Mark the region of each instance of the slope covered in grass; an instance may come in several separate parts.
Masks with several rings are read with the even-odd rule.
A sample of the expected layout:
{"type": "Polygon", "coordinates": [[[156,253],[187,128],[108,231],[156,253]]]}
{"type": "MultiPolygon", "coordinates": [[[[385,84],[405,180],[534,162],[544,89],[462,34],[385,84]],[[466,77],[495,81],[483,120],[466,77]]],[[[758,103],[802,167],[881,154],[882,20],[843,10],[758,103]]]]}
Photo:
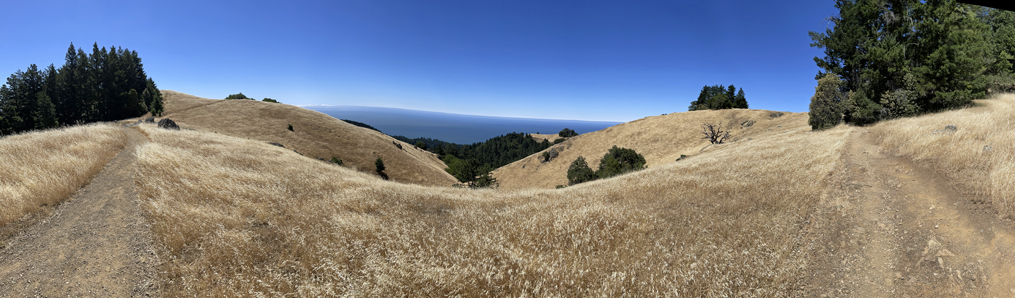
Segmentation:
{"type": "Polygon", "coordinates": [[[907,156],[927,167],[947,176],[955,186],[977,201],[988,202],[1004,216],[1015,217],[1015,151],[1015,94],[1004,94],[992,99],[976,101],[977,107],[882,122],[871,128],[885,148],[892,148],[895,153],[907,156]],[[955,125],[955,130],[946,129],[946,125],[955,125]]]}
{"type": "Polygon", "coordinates": [[[152,141],[137,151],[136,187],[161,252],[164,294],[171,296],[238,296],[294,294],[298,296],[585,296],[791,296],[805,273],[806,255],[793,250],[800,245],[801,224],[821,196],[823,180],[839,160],[848,130],[843,128],[812,134],[796,132],[729,144],[680,163],[658,163],[647,170],[558,190],[474,190],[392,183],[364,173],[300,157],[290,151],[256,141],[199,131],[167,131],[144,125],[140,128],[152,141]]]}
{"type": "Polygon", "coordinates": [[[602,130],[579,135],[552,147],[560,152],[559,156],[550,162],[541,162],[541,152],[500,168],[493,172],[494,177],[498,179],[502,188],[509,189],[540,188],[553,188],[557,185],[568,185],[566,173],[570,163],[582,155],[593,169],[597,169],[601,158],[614,145],[631,149],[644,156],[648,167],[656,167],[673,162],[682,155],[695,155],[710,143],[703,139],[701,124],[706,123],[721,124],[725,128],[732,128],[731,136],[733,140],[758,139],[790,132],[798,132],[809,131],[806,113],[787,113],[758,110],[733,109],[735,110],[713,110],[688,112],[649,117],[618,125],[602,130]]]}
{"type": "Polygon", "coordinates": [[[53,206],[66,199],[102,169],[107,162],[113,158],[126,143],[126,136],[120,127],[104,124],[94,124],[67,128],[32,132],[0,138],[0,207],[0,228],[44,206],[53,206]]]}
{"type": "Polygon", "coordinates": [[[374,162],[378,157],[383,158],[386,168],[385,173],[394,181],[417,184],[450,186],[457,181],[443,170],[447,166],[432,153],[419,149],[379,132],[350,124],[322,113],[289,105],[250,100],[213,100],[200,98],[173,91],[163,91],[167,109],[164,116],[177,122],[181,127],[262,141],[279,143],[308,157],[329,160],[333,157],[341,158],[345,165],[372,174],[375,168],[374,162]],[[289,124],[294,128],[288,131],[289,124]],[[402,145],[400,150],[395,144],[402,145]]]}

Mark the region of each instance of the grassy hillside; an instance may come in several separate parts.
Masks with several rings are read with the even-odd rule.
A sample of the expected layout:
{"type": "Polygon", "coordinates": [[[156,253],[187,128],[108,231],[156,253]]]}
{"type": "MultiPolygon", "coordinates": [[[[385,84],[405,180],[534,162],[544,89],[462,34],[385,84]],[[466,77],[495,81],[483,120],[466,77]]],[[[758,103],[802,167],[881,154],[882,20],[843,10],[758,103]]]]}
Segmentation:
{"type": "Polygon", "coordinates": [[[375,168],[374,161],[379,157],[383,158],[388,176],[394,181],[417,184],[450,186],[457,181],[443,170],[447,166],[432,153],[417,149],[412,146],[376,131],[358,127],[322,113],[289,105],[249,100],[218,100],[204,99],[173,91],[163,91],[166,108],[164,116],[177,122],[181,127],[262,141],[279,143],[308,157],[329,160],[334,156],[342,159],[345,165],[372,174],[375,168]],[[293,131],[288,131],[288,125],[293,125],[293,131]],[[395,144],[400,144],[402,148],[398,148],[395,144]]]}
{"type": "Polygon", "coordinates": [[[122,130],[116,126],[103,124],[94,124],[67,128],[32,132],[0,138],[0,207],[0,228],[44,207],[56,205],[66,199],[99,172],[107,162],[113,158],[126,143],[126,136],[122,130]]]}
{"type": "Polygon", "coordinates": [[[680,163],[659,164],[643,171],[560,190],[498,191],[419,186],[383,181],[374,176],[303,158],[291,152],[256,141],[199,131],[166,131],[146,125],[140,127],[152,142],[139,148],[136,186],[162,251],[164,290],[170,296],[215,295],[234,296],[295,294],[299,296],[622,296],[791,296],[803,274],[806,255],[797,251],[801,224],[822,193],[822,182],[838,161],[848,132],[846,128],[811,134],[781,133],[762,140],[737,142],[680,163]]]}
{"type": "Polygon", "coordinates": [[[498,179],[502,188],[509,189],[540,188],[553,188],[557,185],[567,185],[566,173],[570,163],[580,156],[584,156],[593,170],[598,167],[600,159],[613,145],[633,149],[645,157],[648,167],[657,167],[673,162],[682,155],[696,155],[705,147],[709,145],[709,141],[703,139],[701,124],[706,123],[722,124],[724,128],[732,127],[732,139],[742,141],[753,140],[790,133],[801,133],[809,130],[806,113],[786,113],[761,110],[719,110],[697,111],[649,117],[617,125],[606,129],[577,136],[554,146],[560,153],[556,159],[546,163],[540,162],[539,153],[500,168],[492,173],[498,179]]]}
{"type": "Polygon", "coordinates": [[[1015,102],[1015,94],[1004,94],[994,99],[976,101],[977,107],[915,117],[882,122],[871,128],[885,148],[893,148],[894,153],[908,156],[922,165],[949,177],[954,187],[961,189],[969,196],[980,202],[989,203],[1004,216],[1015,218],[1015,146],[1015,102]],[[945,129],[948,124],[957,126],[953,132],[945,129]]]}

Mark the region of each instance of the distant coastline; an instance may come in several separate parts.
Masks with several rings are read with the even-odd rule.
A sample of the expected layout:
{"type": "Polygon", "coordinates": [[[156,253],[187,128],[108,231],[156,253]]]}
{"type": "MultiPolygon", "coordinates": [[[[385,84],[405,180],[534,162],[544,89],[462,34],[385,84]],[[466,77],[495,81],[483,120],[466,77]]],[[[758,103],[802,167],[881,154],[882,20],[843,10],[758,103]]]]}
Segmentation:
{"type": "Polygon", "coordinates": [[[338,119],[348,119],[368,124],[389,135],[402,135],[410,138],[425,137],[461,144],[469,144],[486,140],[501,135],[514,132],[554,134],[565,128],[570,128],[579,133],[591,132],[607,128],[622,123],[620,122],[569,120],[501,117],[469,115],[390,108],[355,106],[309,106],[305,108],[321,112],[338,119]]]}

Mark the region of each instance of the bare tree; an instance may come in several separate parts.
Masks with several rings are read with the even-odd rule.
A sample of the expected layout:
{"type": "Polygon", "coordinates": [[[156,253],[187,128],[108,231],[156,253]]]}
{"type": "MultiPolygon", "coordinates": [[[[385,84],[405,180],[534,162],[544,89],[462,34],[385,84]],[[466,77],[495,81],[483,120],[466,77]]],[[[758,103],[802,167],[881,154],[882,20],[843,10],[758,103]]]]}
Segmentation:
{"type": "Polygon", "coordinates": [[[723,131],[721,124],[713,124],[708,123],[702,124],[703,134],[706,136],[702,139],[707,139],[713,144],[721,144],[728,139],[730,135],[729,130],[723,131]]]}

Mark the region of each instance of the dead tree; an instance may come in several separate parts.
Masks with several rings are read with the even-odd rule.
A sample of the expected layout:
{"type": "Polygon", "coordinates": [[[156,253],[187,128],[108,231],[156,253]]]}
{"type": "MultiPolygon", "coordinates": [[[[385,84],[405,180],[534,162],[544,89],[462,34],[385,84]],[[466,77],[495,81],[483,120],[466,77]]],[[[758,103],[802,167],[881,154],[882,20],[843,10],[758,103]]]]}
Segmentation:
{"type": "Polygon", "coordinates": [[[729,130],[723,131],[721,125],[722,124],[713,124],[708,123],[702,124],[703,134],[706,136],[702,139],[707,139],[713,144],[721,144],[728,139],[730,135],[729,130]]]}

